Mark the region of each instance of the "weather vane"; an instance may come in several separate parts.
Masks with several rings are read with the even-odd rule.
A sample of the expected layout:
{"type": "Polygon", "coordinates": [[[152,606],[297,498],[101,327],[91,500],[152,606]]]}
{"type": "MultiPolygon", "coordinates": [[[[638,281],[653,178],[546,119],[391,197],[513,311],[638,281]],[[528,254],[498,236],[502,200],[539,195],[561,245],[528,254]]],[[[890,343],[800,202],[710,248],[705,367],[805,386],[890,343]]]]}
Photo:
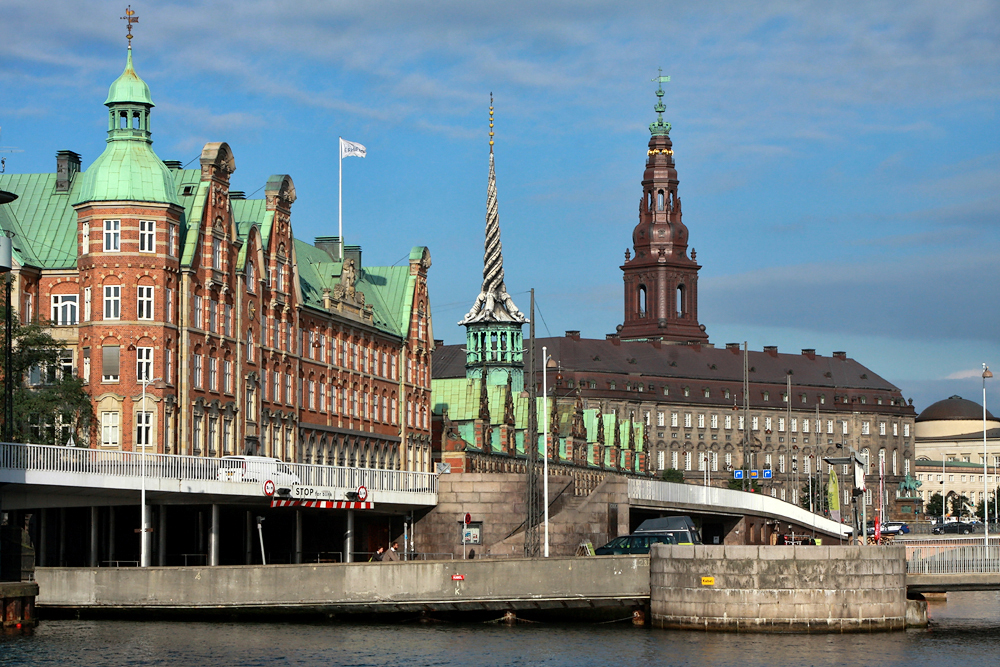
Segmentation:
{"type": "Polygon", "coordinates": [[[494,112],[493,101],[493,95],[491,91],[490,96],[490,102],[489,115],[490,113],[489,125],[490,129],[489,133],[490,141],[489,139],[490,150],[491,154],[493,151],[494,139],[493,122],[494,124],[493,116],[494,112]]]}
{"type": "Polygon", "coordinates": [[[126,15],[120,18],[127,21],[127,31],[128,47],[131,48],[131,40],[133,36],[131,32],[132,25],[138,22],[139,17],[135,15],[135,11],[131,9],[131,5],[128,5],[126,11],[126,15]]]}

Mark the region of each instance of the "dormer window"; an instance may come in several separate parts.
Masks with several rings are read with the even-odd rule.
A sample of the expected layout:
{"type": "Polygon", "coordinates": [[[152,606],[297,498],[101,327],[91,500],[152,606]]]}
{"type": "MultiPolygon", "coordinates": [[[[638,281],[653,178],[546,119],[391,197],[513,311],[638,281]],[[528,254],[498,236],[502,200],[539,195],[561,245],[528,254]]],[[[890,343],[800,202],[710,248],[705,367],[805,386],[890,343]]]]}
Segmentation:
{"type": "Polygon", "coordinates": [[[103,250],[106,252],[120,252],[120,232],[121,224],[120,220],[104,220],[104,239],[103,250]]]}

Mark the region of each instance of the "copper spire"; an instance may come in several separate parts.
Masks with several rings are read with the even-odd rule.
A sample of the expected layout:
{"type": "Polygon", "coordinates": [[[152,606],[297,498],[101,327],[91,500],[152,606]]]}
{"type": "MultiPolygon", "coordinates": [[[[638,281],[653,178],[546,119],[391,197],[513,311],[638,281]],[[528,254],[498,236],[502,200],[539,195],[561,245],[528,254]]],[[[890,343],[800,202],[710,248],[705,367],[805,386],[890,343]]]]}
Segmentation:
{"type": "Polygon", "coordinates": [[[126,11],[126,15],[120,18],[127,21],[127,33],[128,47],[130,50],[133,36],[131,32],[132,25],[138,23],[139,17],[135,15],[135,11],[131,9],[131,5],[128,5],[126,11]]]}

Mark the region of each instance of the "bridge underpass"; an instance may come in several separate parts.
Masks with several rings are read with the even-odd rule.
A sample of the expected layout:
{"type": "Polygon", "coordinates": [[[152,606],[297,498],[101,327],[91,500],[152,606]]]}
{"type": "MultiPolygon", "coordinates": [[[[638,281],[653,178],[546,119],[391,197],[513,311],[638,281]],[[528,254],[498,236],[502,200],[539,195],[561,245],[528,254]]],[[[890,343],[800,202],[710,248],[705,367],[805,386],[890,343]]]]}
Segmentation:
{"type": "Polygon", "coordinates": [[[13,525],[26,525],[40,565],[138,565],[141,549],[140,496],[146,487],[147,542],[151,565],[249,564],[267,562],[337,562],[358,559],[404,534],[404,520],[437,504],[437,477],[430,473],[298,464],[282,464],[301,484],[292,484],[286,479],[265,488],[267,480],[248,477],[233,480],[221,466],[221,459],[0,443],[0,507],[13,525]]]}

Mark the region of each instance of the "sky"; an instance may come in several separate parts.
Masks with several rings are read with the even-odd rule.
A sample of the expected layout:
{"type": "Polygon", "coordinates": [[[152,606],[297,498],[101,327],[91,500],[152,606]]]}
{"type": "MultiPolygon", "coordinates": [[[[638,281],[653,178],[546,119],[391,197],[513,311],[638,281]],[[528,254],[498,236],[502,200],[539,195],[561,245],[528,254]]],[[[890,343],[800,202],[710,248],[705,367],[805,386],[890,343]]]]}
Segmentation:
{"type": "MultiPolygon", "coordinates": [[[[194,164],[205,142],[228,141],[237,159],[231,186],[258,198],[270,174],[291,174],[298,194],[291,219],[297,237],[307,240],[337,233],[337,136],[366,145],[367,158],[344,160],[343,213],[346,240],[363,246],[363,265],[404,263],[413,245],[429,246],[433,261],[429,280],[435,337],[454,344],[465,341],[457,322],[472,305],[481,283],[487,173],[489,95],[494,94],[499,210],[508,290],[522,311],[536,289],[538,335],[561,335],[570,328],[600,339],[624,319],[621,265],[637,215],[658,67],[671,77],[665,97],[690,242],[700,261],[699,316],[714,344],[748,341],[751,349],[843,351],[900,387],[918,410],[955,393],[981,401],[981,363],[999,366],[1000,269],[1000,4],[991,1],[787,2],[408,1],[210,1],[134,2],[140,20],[133,32],[134,67],[152,89],[154,149],[162,159],[194,164]]],[[[0,0],[0,142],[9,172],[54,172],[56,151],[74,149],[87,167],[104,148],[106,89],[122,70],[126,51],[123,4],[61,0],[38,3],[0,0]]],[[[1000,375],[989,386],[989,404],[1000,406],[1000,375]]]]}

